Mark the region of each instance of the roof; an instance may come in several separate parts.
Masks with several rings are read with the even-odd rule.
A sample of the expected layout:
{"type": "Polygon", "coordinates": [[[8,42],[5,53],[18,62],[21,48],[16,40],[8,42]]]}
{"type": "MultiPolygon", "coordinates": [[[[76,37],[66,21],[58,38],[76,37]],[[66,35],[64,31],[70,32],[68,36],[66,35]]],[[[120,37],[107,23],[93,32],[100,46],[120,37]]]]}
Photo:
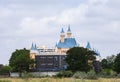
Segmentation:
{"type": "Polygon", "coordinates": [[[71,48],[77,46],[77,44],[75,38],[65,38],[65,41],[63,42],[59,41],[57,45],[57,48],[71,48]]]}
{"type": "Polygon", "coordinates": [[[93,49],[95,48],[91,49],[91,46],[89,42],[87,42],[86,48],[93,50],[96,54],[96,56],[100,56],[100,52],[99,54],[98,50],[93,49]]]}
{"type": "Polygon", "coordinates": [[[69,24],[67,32],[71,32],[70,26],[69,24]]]}
{"type": "Polygon", "coordinates": [[[32,42],[31,50],[37,50],[36,44],[33,44],[32,42]]]}
{"type": "Polygon", "coordinates": [[[100,57],[100,52],[99,54],[98,50],[94,50],[94,51],[98,57],[99,55],[100,57]]]}
{"type": "Polygon", "coordinates": [[[64,33],[64,31],[62,27],[61,33],[64,33]]]}
{"type": "Polygon", "coordinates": [[[99,51],[93,48],[92,50],[96,53],[96,56],[100,56],[100,53],[98,52],[99,51]]]}
{"type": "Polygon", "coordinates": [[[86,47],[86,48],[91,49],[90,43],[88,41],[86,47]]]}

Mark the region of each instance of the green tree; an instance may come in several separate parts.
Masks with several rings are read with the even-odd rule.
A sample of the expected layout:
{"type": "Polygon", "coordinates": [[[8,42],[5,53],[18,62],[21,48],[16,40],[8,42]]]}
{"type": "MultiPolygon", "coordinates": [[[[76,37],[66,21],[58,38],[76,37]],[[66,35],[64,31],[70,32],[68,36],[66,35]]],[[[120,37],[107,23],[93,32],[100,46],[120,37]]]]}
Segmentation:
{"type": "Polygon", "coordinates": [[[9,66],[3,66],[0,71],[1,76],[3,74],[9,74],[10,70],[11,72],[11,67],[9,66]]]}
{"type": "Polygon", "coordinates": [[[119,73],[120,73],[120,53],[118,54],[117,55],[115,59],[114,66],[116,72],[119,73]]]}
{"type": "Polygon", "coordinates": [[[108,63],[107,59],[103,58],[105,59],[102,59],[101,64],[102,62],[102,68],[104,69],[108,69],[108,63]]]}
{"type": "Polygon", "coordinates": [[[102,68],[105,69],[109,69],[114,70],[114,63],[116,56],[114,55],[110,55],[112,56],[108,56],[102,60],[102,68]]]}
{"type": "Polygon", "coordinates": [[[76,47],[69,49],[67,52],[66,63],[67,61],[68,66],[68,70],[72,70],[73,72],[78,71],[82,71],[87,72],[93,67],[89,64],[91,63],[87,61],[91,61],[95,60],[96,57],[95,56],[96,53],[95,52],[90,50],[86,48],[80,47],[76,47]]]}
{"type": "Polygon", "coordinates": [[[17,50],[14,52],[13,52],[11,57],[9,61],[9,65],[11,66],[13,71],[21,72],[20,73],[20,77],[22,72],[23,71],[29,71],[29,65],[34,63],[33,60],[30,59],[30,54],[29,56],[30,52],[31,51],[24,49],[26,48],[18,50],[17,50]]]}

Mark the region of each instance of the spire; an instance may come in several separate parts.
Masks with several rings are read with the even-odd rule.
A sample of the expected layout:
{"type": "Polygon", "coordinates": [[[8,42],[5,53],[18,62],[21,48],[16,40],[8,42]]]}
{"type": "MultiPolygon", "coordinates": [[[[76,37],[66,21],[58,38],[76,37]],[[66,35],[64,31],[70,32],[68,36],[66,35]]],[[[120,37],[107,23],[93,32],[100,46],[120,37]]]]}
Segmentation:
{"type": "Polygon", "coordinates": [[[36,43],[35,46],[32,42],[31,50],[37,50],[36,43]]]}
{"type": "Polygon", "coordinates": [[[64,29],[62,28],[60,37],[61,36],[65,36],[64,29]]]}
{"type": "Polygon", "coordinates": [[[71,38],[72,34],[71,32],[70,25],[68,25],[67,36],[67,38],[71,38]]]}
{"type": "Polygon", "coordinates": [[[34,44],[32,42],[31,50],[34,50],[34,44]]]}
{"type": "Polygon", "coordinates": [[[61,31],[60,38],[61,42],[64,42],[65,36],[65,34],[63,29],[63,27],[61,31]]]}
{"type": "Polygon", "coordinates": [[[67,32],[71,32],[70,25],[69,23],[67,32]]]}
{"type": "Polygon", "coordinates": [[[90,43],[88,41],[86,47],[86,48],[91,49],[90,43]]]}
{"type": "Polygon", "coordinates": [[[64,33],[64,31],[62,27],[61,33],[64,33]]]}
{"type": "Polygon", "coordinates": [[[35,50],[37,50],[37,47],[35,43],[35,50]]]}

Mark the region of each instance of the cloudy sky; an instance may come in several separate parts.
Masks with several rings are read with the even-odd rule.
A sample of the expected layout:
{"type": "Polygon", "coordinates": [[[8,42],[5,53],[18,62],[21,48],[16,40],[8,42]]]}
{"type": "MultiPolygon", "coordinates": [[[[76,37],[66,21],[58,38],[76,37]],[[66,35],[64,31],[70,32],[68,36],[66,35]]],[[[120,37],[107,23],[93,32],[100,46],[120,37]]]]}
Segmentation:
{"type": "Polygon", "coordinates": [[[64,31],[66,31],[69,24],[70,24],[73,35],[81,46],[86,46],[88,40],[91,44],[92,48],[94,48],[98,50],[103,58],[112,54],[116,54],[120,52],[120,4],[120,0],[0,0],[0,64],[8,64],[11,53],[15,51],[17,49],[26,48],[30,48],[33,41],[35,43],[39,46],[37,47],[43,47],[41,46],[46,45],[48,47],[54,47],[56,43],[59,39],[59,35],[62,27],[63,29],[64,27],[64,31]]]}

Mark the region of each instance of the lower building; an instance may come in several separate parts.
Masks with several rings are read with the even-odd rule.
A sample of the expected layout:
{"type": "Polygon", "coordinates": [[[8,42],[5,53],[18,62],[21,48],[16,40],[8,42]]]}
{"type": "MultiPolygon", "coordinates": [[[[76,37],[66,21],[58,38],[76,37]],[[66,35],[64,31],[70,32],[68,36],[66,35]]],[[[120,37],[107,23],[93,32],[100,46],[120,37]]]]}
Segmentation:
{"type": "Polygon", "coordinates": [[[52,55],[37,55],[35,56],[36,64],[36,70],[39,71],[54,71],[65,70],[67,67],[67,63],[66,65],[65,59],[66,55],[56,54],[57,55],[52,54],[54,55],[50,54],[52,55]]]}

